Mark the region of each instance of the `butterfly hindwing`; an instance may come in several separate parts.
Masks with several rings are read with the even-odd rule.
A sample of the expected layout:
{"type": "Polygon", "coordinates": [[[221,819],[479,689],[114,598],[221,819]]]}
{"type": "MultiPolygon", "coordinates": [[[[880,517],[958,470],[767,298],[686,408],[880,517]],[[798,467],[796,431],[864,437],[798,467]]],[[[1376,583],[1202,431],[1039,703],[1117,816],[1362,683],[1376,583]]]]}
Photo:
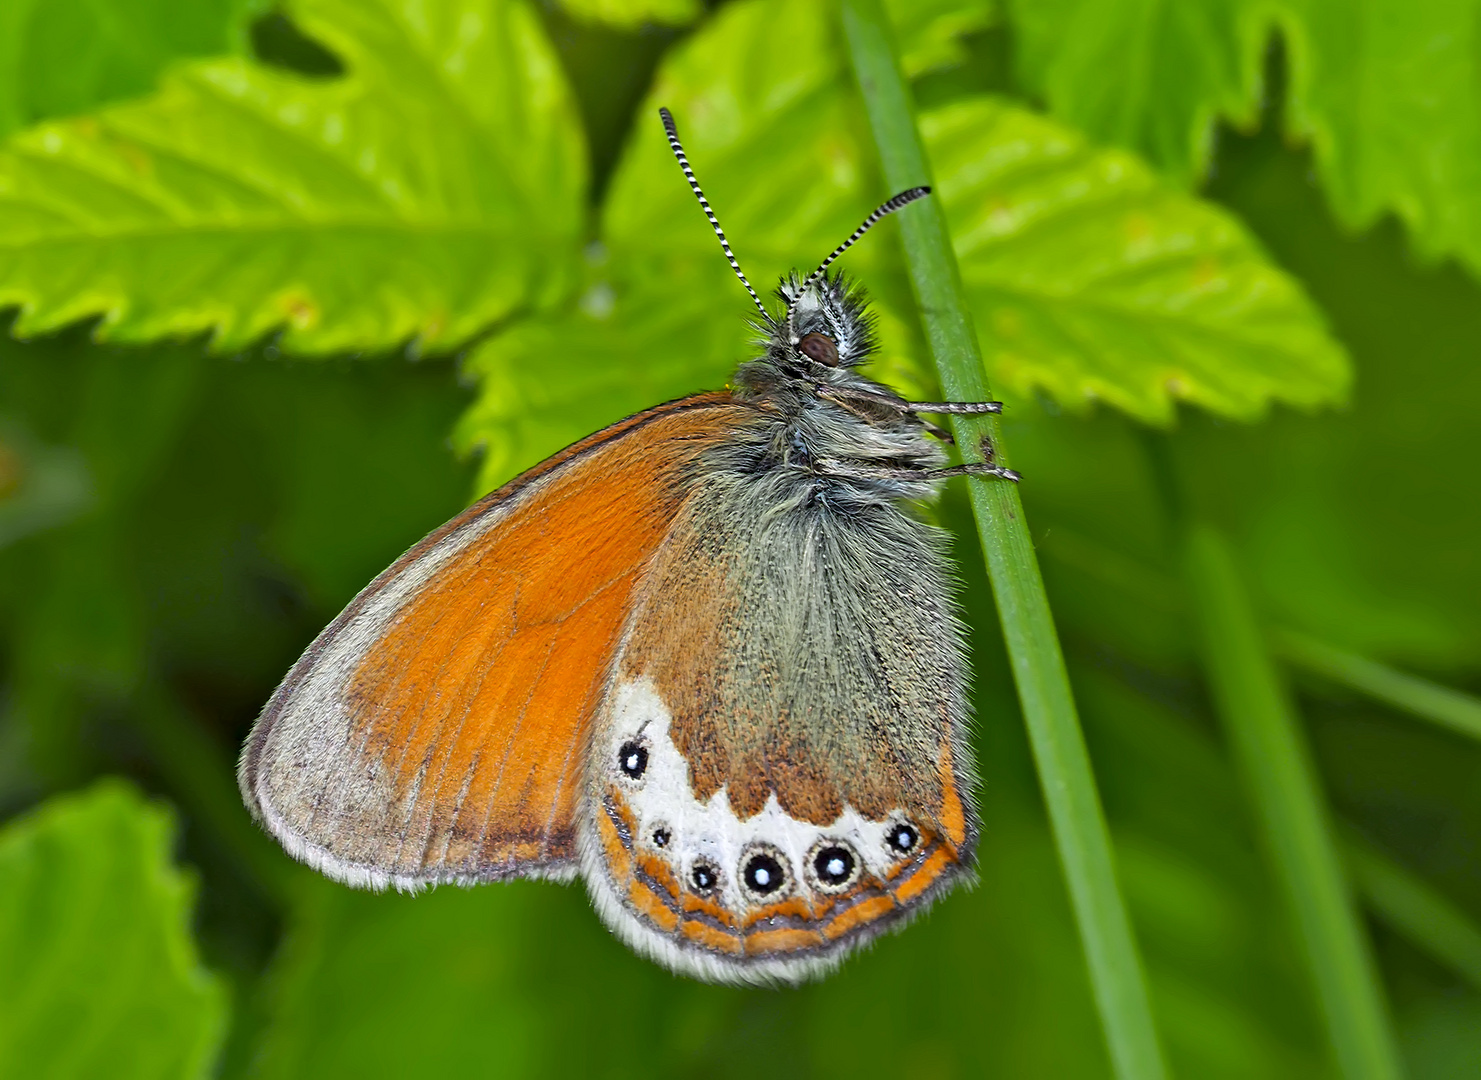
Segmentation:
{"type": "Polygon", "coordinates": [[[370,584],[317,639],[270,699],[244,750],[239,775],[249,807],[294,855],[343,881],[377,887],[497,879],[522,875],[567,876],[576,869],[576,817],[581,795],[582,757],[637,584],[681,504],[696,454],[722,437],[745,410],[723,394],[701,395],[640,413],[576,444],[497,491],[419,544],[370,584]]]}
{"type": "Polygon", "coordinates": [[[587,881],[603,915],[633,946],[696,976],[733,981],[793,980],[832,963],[851,947],[906,917],[948,884],[970,873],[975,836],[959,630],[950,605],[941,535],[891,504],[838,509],[823,502],[772,497],[752,478],[711,469],[685,500],[645,582],[593,738],[587,799],[592,816],[584,852],[587,881]]]}

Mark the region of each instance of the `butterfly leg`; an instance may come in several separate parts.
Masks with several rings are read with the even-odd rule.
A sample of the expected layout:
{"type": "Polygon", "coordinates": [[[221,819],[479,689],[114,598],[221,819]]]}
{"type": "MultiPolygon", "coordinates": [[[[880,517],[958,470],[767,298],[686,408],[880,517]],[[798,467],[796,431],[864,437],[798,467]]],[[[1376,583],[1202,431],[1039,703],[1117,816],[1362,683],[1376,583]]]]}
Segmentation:
{"type": "Polygon", "coordinates": [[[986,461],[965,463],[960,465],[938,468],[914,468],[878,465],[859,462],[840,463],[820,460],[814,463],[814,468],[822,474],[835,477],[868,480],[930,481],[970,475],[994,477],[1017,482],[1021,479],[1021,475],[1015,470],[986,461]]]}
{"type": "Polygon", "coordinates": [[[818,386],[819,395],[842,401],[853,401],[871,404],[912,415],[921,413],[966,415],[997,414],[1002,412],[1002,402],[910,402],[886,393],[881,393],[854,387],[818,386]]]}
{"type": "Polygon", "coordinates": [[[955,440],[952,434],[945,429],[931,422],[918,417],[919,420],[926,432],[947,445],[955,445],[955,440]]]}
{"type": "Polygon", "coordinates": [[[1015,470],[988,462],[978,462],[924,471],[927,479],[938,479],[966,475],[990,476],[1018,482],[1022,476],[1015,470]]]}
{"type": "Polygon", "coordinates": [[[1022,478],[1017,471],[995,464],[995,450],[989,437],[984,435],[978,444],[985,460],[977,463],[965,463],[959,466],[938,470],[938,475],[976,475],[993,476],[1017,482],[1022,478]]]}
{"type": "Polygon", "coordinates": [[[996,401],[985,402],[904,402],[905,410],[912,413],[953,414],[966,415],[989,414],[1001,414],[1004,403],[996,401]]]}

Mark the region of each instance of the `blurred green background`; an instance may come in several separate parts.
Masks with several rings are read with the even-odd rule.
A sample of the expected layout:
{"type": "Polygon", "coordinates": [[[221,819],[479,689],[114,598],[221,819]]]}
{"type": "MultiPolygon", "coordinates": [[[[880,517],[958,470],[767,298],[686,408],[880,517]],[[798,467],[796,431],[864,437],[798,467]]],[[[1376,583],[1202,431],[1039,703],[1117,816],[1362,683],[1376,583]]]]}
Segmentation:
{"type": "MultiPolygon", "coordinates": [[[[254,0],[0,0],[0,505],[0,1075],[23,1077],[589,1075],[1107,1076],[1110,1068],[963,490],[929,511],[954,532],[974,659],[983,823],[980,880],[816,985],[776,991],[702,987],[635,958],[604,931],[578,886],[521,883],[408,897],[353,893],[294,865],[247,819],[231,775],[237,749],[272,687],[318,630],[393,557],[490,487],[600,424],[660,400],[722,383],[748,347],[740,292],[663,144],[655,106],[674,108],[696,169],[753,281],[818,261],[886,192],[831,4],[774,0],[585,0],[527,5],[504,0],[303,0],[272,9],[254,0]]],[[[1110,0],[888,4],[961,264],[1064,647],[1171,1071],[1182,1077],[1340,1076],[1302,946],[1208,688],[1177,552],[1182,522],[1202,520],[1227,536],[1292,694],[1372,946],[1404,1068],[1414,1077],[1481,1076],[1481,721],[1481,511],[1481,291],[1481,11],[1474,2],[1138,5],[1110,0]]],[[[844,260],[877,298],[885,344],[874,373],[913,394],[935,391],[893,224],[886,223],[844,260]]]]}

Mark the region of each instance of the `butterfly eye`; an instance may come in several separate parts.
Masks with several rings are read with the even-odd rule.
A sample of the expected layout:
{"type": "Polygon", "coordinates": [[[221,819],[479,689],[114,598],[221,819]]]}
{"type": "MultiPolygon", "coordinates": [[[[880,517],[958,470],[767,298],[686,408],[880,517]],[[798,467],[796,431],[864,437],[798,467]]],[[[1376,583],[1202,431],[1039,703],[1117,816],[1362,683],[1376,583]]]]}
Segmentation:
{"type": "Polygon", "coordinates": [[[909,853],[918,845],[919,835],[916,829],[908,823],[901,822],[892,826],[887,835],[887,841],[892,850],[901,854],[909,853]]]}
{"type": "Polygon", "coordinates": [[[741,879],[747,891],[757,897],[770,897],[784,890],[789,884],[789,874],[784,855],[769,846],[756,846],[743,855],[741,863],[741,879]]]}
{"type": "Polygon", "coordinates": [[[720,879],[718,870],[710,863],[701,860],[694,863],[690,872],[690,880],[693,890],[700,894],[709,894],[717,888],[720,879]]]}
{"type": "Polygon", "coordinates": [[[839,841],[823,841],[811,853],[810,862],[817,884],[825,891],[841,890],[852,884],[858,876],[859,862],[851,848],[839,841]]]}
{"type": "Polygon", "coordinates": [[[838,366],[840,359],[835,342],[825,335],[818,333],[809,333],[801,338],[798,344],[798,348],[803,354],[820,363],[831,366],[838,366]]]}
{"type": "Polygon", "coordinates": [[[640,779],[646,771],[648,763],[648,751],[641,743],[634,741],[628,741],[621,746],[618,752],[618,765],[623,774],[634,781],[640,779]]]}

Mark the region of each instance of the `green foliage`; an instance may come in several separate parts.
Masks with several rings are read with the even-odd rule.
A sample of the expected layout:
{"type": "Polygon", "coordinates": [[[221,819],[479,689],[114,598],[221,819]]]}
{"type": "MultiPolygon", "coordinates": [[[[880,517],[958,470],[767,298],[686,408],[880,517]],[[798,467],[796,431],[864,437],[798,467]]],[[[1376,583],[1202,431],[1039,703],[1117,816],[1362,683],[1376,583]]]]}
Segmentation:
{"type": "Polygon", "coordinates": [[[1343,876],[1337,844],[1298,724],[1226,541],[1216,530],[1197,522],[1188,523],[1183,558],[1215,707],[1223,723],[1234,758],[1246,782],[1276,876],[1285,891],[1316,988],[1340,1070],[1346,1077],[1395,1080],[1401,1073],[1370,949],[1360,927],[1351,891],[1343,876]]]}
{"type": "Polygon", "coordinates": [[[649,23],[684,25],[693,22],[702,10],[700,0],[560,0],[560,6],[579,19],[603,22],[618,27],[633,28],[649,23]]]}
{"type": "Polygon", "coordinates": [[[90,479],[78,453],[70,447],[49,447],[39,444],[22,429],[7,426],[0,430],[0,548],[30,533],[56,526],[74,516],[89,503],[91,495],[90,479]]]}
{"type": "Polygon", "coordinates": [[[997,0],[886,0],[885,9],[896,30],[901,66],[908,75],[918,75],[929,70],[966,63],[968,56],[962,40],[965,36],[985,30],[997,21],[997,0]]]}
{"type": "MultiPolygon", "coordinates": [[[[755,0],[731,5],[664,60],[601,210],[603,250],[588,265],[585,291],[569,304],[489,338],[468,361],[485,391],[458,431],[460,445],[488,447],[481,483],[487,488],[585,433],[651,403],[720,383],[750,346],[745,336],[715,322],[716,310],[746,311],[745,298],[722,260],[654,118],[660,104],[674,110],[690,157],[743,265],[760,291],[790,269],[812,267],[875,206],[883,190],[832,18],[821,3],[755,0]],[[785,20],[792,50],[775,50],[775,27],[785,20]],[[810,58],[799,70],[793,50],[810,58]]],[[[1166,424],[1180,398],[1241,420],[1260,414],[1272,400],[1310,406],[1341,398],[1347,382],[1346,358],[1297,284],[1270,263],[1235,220],[1213,207],[1170,189],[1130,155],[1090,149],[1072,132],[1001,99],[975,97],[923,116],[922,129],[953,232],[993,386],[1020,399],[1042,392],[1070,409],[1099,399],[1141,418],[1166,424]]],[[[847,256],[846,267],[867,280],[885,325],[876,375],[926,394],[923,344],[911,330],[903,270],[886,225],[847,256]]]]}
{"type": "Polygon", "coordinates": [[[436,1076],[462,1069],[494,1069],[506,1075],[628,1077],[708,1073],[724,1080],[751,1075],[758,1047],[802,1073],[899,1075],[924,1058],[968,1073],[1022,1070],[1036,1062],[1067,1075],[1096,1075],[1104,1063],[1054,865],[1040,827],[1003,817],[984,854],[1004,878],[971,894],[966,904],[885,941],[824,984],[799,990],[755,991],[697,985],[674,977],[629,953],[597,924],[579,887],[518,884],[502,889],[440,890],[421,897],[373,897],[326,889],[306,912],[281,955],[260,1067],[263,1077],[348,1076],[379,1072],[436,1076]],[[1068,1004],[1057,1018],[1041,1009],[1050,999],[1068,1004]],[[917,988],[903,998],[884,991],[901,983],[917,988]],[[985,999],[995,1003],[988,1024],[979,1015],[985,999]],[[980,969],[994,971],[993,986],[981,986],[980,969]],[[940,1042],[944,1028],[958,1031],[948,1046],[940,1042]],[[864,1037],[883,1030],[899,1033],[886,1040],[864,1037]],[[1035,904],[1053,913],[1033,915],[1035,904]]]}
{"type": "Polygon", "coordinates": [[[933,162],[994,386],[1023,398],[1041,390],[1068,407],[1100,399],[1148,423],[1170,423],[1179,399],[1219,415],[1254,420],[1273,401],[1308,407],[1340,400],[1349,378],[1346,357],[1299,286],[1271,263],[1236,220],[1207,204],[1172,191],[1139,160],[1113,151],[1094,151],[1068,130],[1025,110],[986,98],[927,113],[920,122],[933,162]]]}
{"type": "Polygon", "coordinates": [[[183,6],[166,0],[13,0],[0,8],[0,137],[41,118],[82,112],[109,101],[150,91],[164,66],[177,59],[241,50],[247,16],[263,8],[262,0],[196,0],[183,6]]]}
{"type": "Polygon", "coordinates": [[[1102,140],[1136,149],[1185,183],[1203,174],[1211,157],[1214,122],[1222,115],[1246,126],[1254,122],[1260,85],[1259,57],[1269,31],[1268,6],[1241,0],[1182,5],[1146,0],[1122,5],[1110,0],[1031,0],[1014,6],[1014,26],[1020,37],[1016,61],[1026,83],[1039,91],[1057,114],[1102,140]]]}
{"type": "MultiPolygon", "coordinates": [[[[757,1055],[803,1073],[1102,1077],[1111,1067],[963,490],[951,489],[936,513],[956,537],[974,658],[978,758],[984,781],[981,881],[817,985],[777,992],[700,987],[637,959],[603,931],[578,888],[529,883],[407,897],[350,893],[299,869],[247,822],[230,775],[234,751],[277,678],[355,590],[469,497],[599,424],[664,398],[722,384],[746,351],[746,299],[664,145],[654,111],[669,104],[737,254],[763,295],[782,271],[813,266],[888,192],[831,4],[761,0],[663,8],[697,23],[685,37],[656,26],[660,5],[304,0],[246,27],[250,4],[197,4],[173,14],[138,0],[89,0],[0,11],[0,118],[23,124],[0,156],[0,397],[0,807],[16,836],[92,814],[47,869],[120,867],[143,847],[162,906],[115,905],[119,933],[170,932],[176,1001],[191,1001],[195,1025],[168,1040],[178,1075],[544,1074],[754,1075],[757,1055]],[[202,877],[195,960],[177,873],[164,863],[162,815],[115,788],[77,798],[68,789],[122,772],[179,806],[184,857],[202,877]]],[[[1363,678],[1296,680],[1297,705],[1331,814],[1389,857],[1357,864],[1379,970],[1410,1076],[1468,1076],[1481,1058],[1481,995],[1471,986],[1481,912],[1481,749],[1402,710],[1472,712],[1481,677],[1481,504],[1467,497],[1481,468],[1472,404],[1481,392],[1481,300],[1463,271],[1415,267],[1405,245],[1457,251],[1472,206],[1473,16],[1431,4],[1403,18],[1334,4],[1228,5],[897,3],[890,10],[992,382],[1010,401],[1003,425],[1064,650],[1171,1074],[1212,1078],[1336,1076],[1336,1062],[1295,926],[1210,708],[1162,491],[1137,422],[1162,423],[1189,512],[1228,535],[1259,616],[1340,653],[1363,678]],[[1269,109],[1257,110],[1266,12],[1279,11],[1291,76],[1272,58],[1269,109]],[[1410,227],[1344,233],[1388,206],[1410,227]],[[1313,132],[1312,154],[1281,142],[1280,107],[1292,132],[1313,132]],[[1178,188],[1214,162],[1202,199],[1178,188]],[[1217,115],[1261,132],[1208,134],[1217,115]],[[1393,667],[1452,684],[1437,696],[1393,667]]],[[[893,218],[843,260],[876,298],[883,346],[871,372],[912,395],[937,393],[893,218]]],[[[68,1017],[154,1000],[81,974],[53,984],[68,1017]]],[[[132,897],[110,882],[69,888],[26,918],[27,944],[96,895],[132,897]]],[[[11,981],[3,961],[0,1031],[23,1003],[59,1001],[11,981]]],[[[5,864],[0,898],[31,886],[5,864]]]]}
{"type": "Polygon", "coordinates": [[[208,1075],[225,1028],[226,1003],[221,984],[200,965],[189,929],[193,884],[170,863],[174,821],[166,811],[146,803],[126,785],[107,781],[84,794],[52,801],[39,811],[10,823],[0,835],[0,1072],[13,1077],[191,1077],[208,1075]]]}
{"type": "Polygon", "coordinates": [[[203,62],[176,69],[156,96],[75,121],[48,122],[15,137],[0,157],[0,213],[9,222],[0,246],[0,302],[22,308],[14,332],[33,335],[85,317],[102,316],[101,334],[124,341],[211,331],[219,348],[236,348],[280,328],[286,345],[305,351],[387,347],[415,336],[425,349],[454,343],[521,305],[538,302],[561,288],[579,225],[584,166],[569,93],[533,15],[521,3],[491,0],[405,11],[391,4],[304,0],[293,13],[349,66],[343,79],[313,80],[242,59],[203,62]]]}
{"type": "MultiPolygon", "coordinates": [[[[71,365],[64,420],[37,434],[52,440],[65,440],[92,489],[90,511],[68,530],[33,551],[18,552],[32,569],[18,573],[13,601],[29,629],[11,652],[11,714],[27,733],[30,763],[56,780],[77,778],[81,715],[88,699],[112,699],[132,693],[142,677],[146,651],[146,602],[132,569],[123,516],[133,511],[186,418],[200,374],[195,350],[164,345],[141,357],[99,351],[81,365],[71,365]]],[[[6,401],[39,419],[35,368],[9,343],[0,344],[6,401]]],[[[46,359],[61,363],[66,352],[53,345],[46,359]]]]}
{"type": "Polygon", "coordinates": [[[1278,34],[1292,67],[1285,123],[1291,135],[1310,140],[1337,216],[1356,228],[1369,225],[1385,212],[1400,215],[1423,253],[1458,256],[1474,269],[1481,268],[1481,40],[1481,21],[1473,0],[1387,0],[1363,5],[1337,0],[1226,0],[1203,5],[1109,0],[1025,0],[1014,8],[1021,46],[1019,66],[1028,85],[1043,94],[1057,114],[1099,138],[1141,151],[1186,183],[1203,176],[1211,159],[1214,123],[1222,117],[1246,127],[1255,121],[1262,91],[1261,66],[1267,42],[1278,34]]]}

